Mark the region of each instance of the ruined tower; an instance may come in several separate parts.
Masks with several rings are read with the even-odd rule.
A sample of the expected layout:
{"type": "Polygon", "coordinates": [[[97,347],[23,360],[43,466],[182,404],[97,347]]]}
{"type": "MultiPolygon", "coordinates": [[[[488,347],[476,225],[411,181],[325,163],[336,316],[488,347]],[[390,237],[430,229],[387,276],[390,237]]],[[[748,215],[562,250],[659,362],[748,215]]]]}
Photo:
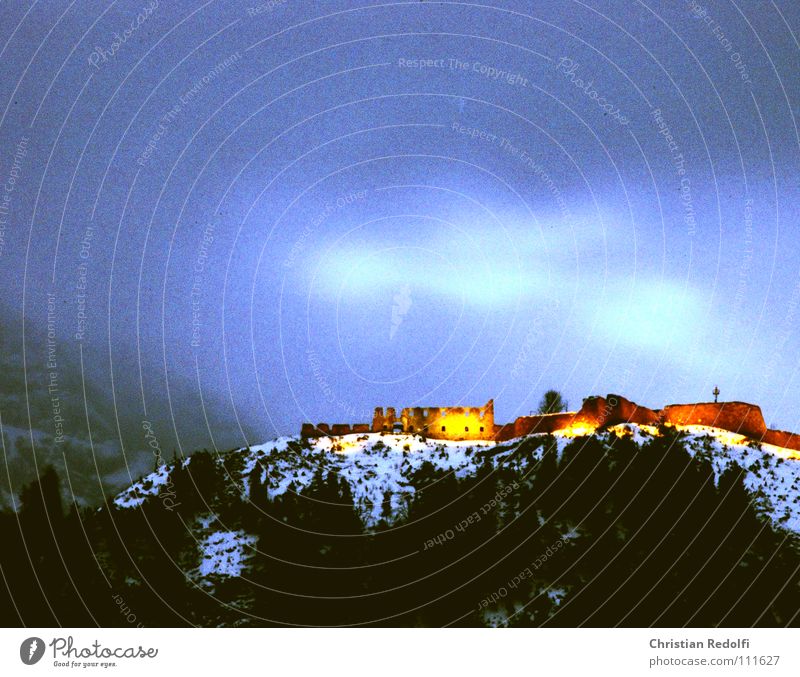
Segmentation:
{"type": "Polygon", "coordinates": [[[430,438],[456,440],[485,439],[492,439],[494,434],[494,415],[493,400],[490,399],[483,407],[410,407],[402,409],[400,416],[397,417],[395,408],[388,407],[384,415],[384,407],[376,407],[371,432],[399,432],[423,435],[430,438]]]}

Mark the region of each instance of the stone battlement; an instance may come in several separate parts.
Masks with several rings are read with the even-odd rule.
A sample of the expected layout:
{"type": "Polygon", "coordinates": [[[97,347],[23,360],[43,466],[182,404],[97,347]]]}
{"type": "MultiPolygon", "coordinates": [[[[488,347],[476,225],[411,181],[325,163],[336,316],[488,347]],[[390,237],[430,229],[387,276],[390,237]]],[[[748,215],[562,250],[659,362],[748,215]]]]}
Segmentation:
{"type": "Polygon", "coordinates": [[[433,438],[454,440],[477,439],[493,439],[495,432],[493,400],[489,400],[483,407],[466,407],[462,406],[450,407],[415,407],[402,409],[400,415],[396,416],[396,408],[388,407],[385,413],[383,407],[376,407],[371,428],[372,432],[394,432],[417,433],[433,438]]]}
{"type": "Polygon", "coordinates": [[[374,432],[420,434],[430,438],[454,440],[485,439],[494,439],[495,430],[493,400],[489,400],[483,407],[411,407],[403,408],[398,416],[394,407],[376,407],[371,425],[366,423],[352,424],[335,424],[319,423],[315,425],[308,423],[302,424],[301,437],[341,436],[345,434],[374,432]]]}
{"type": "Polygon", "coordinates": [[[404,408],[398,417],[395,408],[376,407],[372,424],[303,424],[301,432],[302,437],[336,436],[353,433],[394,433],[417,434],[436,439],[463,440],[490,440],[503,441],[536,433],[550,433],[571,428],[585,428],[587,432],[624,423],[656,426],[661,425],[700,425],[718,428],[742,435],[754,440],[800,451],[800,435],[785,431],[768,429],[759,406],[742,402],[711,402],[688,404],[672,404],[656,410],[641,406],[619,395],[610,394],[604,397],[590,397],[585,399],[579,411],[517,417],[513,423],[495,425],[493,400],[489,400],[483,407],[422,407],[404,408]]]}
{"type": "Polygon", "coordinates": [[[369,424],[364,423],[354,424],[336,424],[318,423],[316,426],[310,423],[303,423],[301,429],[301,437],[305,437],[312,438],[328,436],[338,436],[350,434],[361,434],[371,432],[369,424]]]}

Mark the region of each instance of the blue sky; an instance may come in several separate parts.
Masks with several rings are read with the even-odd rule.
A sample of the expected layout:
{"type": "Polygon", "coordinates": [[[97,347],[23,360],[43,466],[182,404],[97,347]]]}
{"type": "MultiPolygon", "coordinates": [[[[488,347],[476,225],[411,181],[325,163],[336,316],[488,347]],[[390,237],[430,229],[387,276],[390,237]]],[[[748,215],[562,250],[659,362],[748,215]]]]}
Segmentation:
{"type": "MultiPolygon", "coordinates": [[[[160,2],[141,22],[142,2],[10,3],[0,8],[2,180],[11,174],[16,144],[28,138],[0,256],[5,338],[21,355],[23,316],[31,365],[43,361],[47,293],[57,296],[59,371],[76,373],[83,350],[85,374],[102,400],[110,430],[141,447],[140,420],[153,420],[166,448],[227,447],[296,431],[302,421],[368,421],[374,405],[479,404],[494,396],[498,421],[530,411],[547,388],[557,387],[575,407],[585,395],[618,392],[650,406],[709,399],[716,384],[725,399],[753,400],[778,427],[800,430],[798,362],[800,303],[798,199],[798,9],[788,1],[741,7],[725,2],[359,3],[160,2]],[[76,339],[80,293],[85,293],[86,333],[76,339]]],[[[75,435],[87,435],[85,419],[67,421],[75,435]]],[[[62,393],[80,403],[81,392],[62,393]]]]}

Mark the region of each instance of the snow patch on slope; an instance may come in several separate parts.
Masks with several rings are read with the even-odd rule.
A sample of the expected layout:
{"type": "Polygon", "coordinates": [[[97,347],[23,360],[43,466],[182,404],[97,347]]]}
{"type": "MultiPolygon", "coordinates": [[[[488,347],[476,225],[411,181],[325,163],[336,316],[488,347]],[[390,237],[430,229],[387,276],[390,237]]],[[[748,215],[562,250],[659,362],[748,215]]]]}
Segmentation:
{"type": "Polygon", "coordinates": [[[406,501],[415,491],[410,477],[427,461],[439,470],[452,471],[458,478],[477,472],[475,449],[495,446],[495,442],[427,440],[418,436],[369,434],[354,434],[333,438],[322,438],[310,441],[309,447],[290,454],[272,454],[265,450],[243,452],[257,457],[246,462],[245,468],[255,468],[257,463],[269,457],[269,467],[262,472],[262,481],[266,480],[268,494],[271,499],[290,490],[300,491],[309,485],[318,470],[335,473],[348,482],[357,509],[366,526],[375,526],[384,514],[384,502],[388,503],[392,513],[401,510],[406,501]]]}
{"type": "MultiPolygon", "coordinates": [[[[237,450],[241,461],[240,477],[233,477],[243,488],[243,501],[249,498],[251,478],[257,476],[271,499],[290,491],[301,492],[308,487],[317,472],[337,474],[349,484],[357,510],[367,527],[375,526],[380,520],[399,516],[415,492],[413,477],[426,461],[439,470],[450,471],[460,478],[475,473],[484,456],[480,451],[492,448],[491,462],[495,468],[503,464],[522,471],[542,457],[544,444],[524,454],[515,453],[525,439],[543,439],[547,435],[535,435],[506,442],[429,440],[418,436],[371,433],[303,441],[287,436],[266,444],[237,450]]],[[[753,494],[757,507],[782,528],[800,533],[800,460],[797,452],[756,442],[723,430],[698,426],[679,427],[682,442],[690,455],[700,454],[709,458],[718,477],[733,464],[742,469],[746,488],[753,494]]],[[[241,531],[224,530],[212,516],[206,516],[200,525],[202,562],[198,568],[199,576],[239,576],[257,539],[241,531]]],[[[136,507],[159,492],[169,481],[170,466],[162,466],[118,495],[114,503],[121,508],[136,507]]],[[[658,435],[658,428],[627,423],[596,433],[597,437],[608,442],[615,436],[630,437],[639,445],[644,445],[658,435]]],[[[577,439],[573,430],[553,434],[559,460],[567,446],[577,439]]]]}
{"type": "Polygon", "coordinates": [[[234,531],[215,531],[200,542],[201,561],[197,571],[201,577],[217,576],[222,577],[239,577],[253,553],[257,538],[241,530],[234,531]]]}
{"type": "Polygon", "coordinates": [[[681,430],[687,433],[685,440],[687,450],[691,455],[701,454],[709,458],[718,478],[734,464],[745,473],[743,482],[746,488],[754,497],[757,507],[764,511],[776,525],[800,534],[800,460],[796,451],[752,441],[745,437],[734,433],[704,426],[681,426],[681,430]]]}
{"type": "Polygon", "coordinates": [[[113,503],[122,508],[139,507],[145,500],[148,496],[157,496],[162,486],[166,485],[169,481],[170,466],[166,465],[162,465],[157,470],[134,483],[115,498],[113,503]]]}

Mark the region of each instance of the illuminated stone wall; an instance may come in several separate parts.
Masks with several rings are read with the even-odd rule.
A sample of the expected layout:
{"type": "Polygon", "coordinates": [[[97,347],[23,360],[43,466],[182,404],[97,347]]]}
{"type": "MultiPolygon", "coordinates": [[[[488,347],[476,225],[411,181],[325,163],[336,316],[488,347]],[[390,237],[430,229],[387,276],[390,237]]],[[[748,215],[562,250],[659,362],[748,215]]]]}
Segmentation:
{"type": "Polygon", "coordinates": [[[578,426],[593,429],[616,425],[622,423],[633,423],[647,425],[658,425],[660,421],[658,412],[638,405],[620,396],[611,394],[604,397],[591,397],[585,399],[580,411],[517,417],[512,429],[504,425],[496,430],[496,438],[500,441],[535,433],[550,433],[578,426]]]}
{"type": "Polygon", "coordinates": [[[675,425],[701,425],[715,427],[744,435],[759,440],[766,434],[767,428],[760,407],[742,402],[731,402],[715,403],[678,404],[665,406],[660,412],[661,418],[664,423],[675,425]]]}
{"type": "Polygon", "coordinates": [[[349,424],[335,424],[319,423],[316,425],[309,423],[303,423],[301,427],[301,437],[312,438],[327,436],[338,436],[356,433],[370,433],[370,425],[365,423],[349,424]]]}
{"type": "Polygon", "coordinates": [[[567,412],[565,413],[558,413],[538,415],[523,416],[516,419],[513,427],[513,434],[509,436],[509,431],[505,430],[502,435],[498,439],[502,440],[537,433],[551,433],[569,427],[575,422],[578,412],[567,412]]]}
{"type": "Polygon", "coordinates": [[[786,431],[778,430],[768,429],[762,439],[763,442],[789,449],[800,451],[800,435],[786,431]]]}
{"type": "Polygon", "coordinates": [[[495,424],[493,400],[489,400],[483,407],[418,407],[402,409],[398,416],[396,408],[376,407],[372,424],[303,424],[300,435],[307,437],[373,432],[417,434],[436,439],[457,440],[492,440],[503,441],[537,433],[549,433],[569,429],[590,432],[596,429],[627,423],[656,426],[664,424],[677,426],[700,425],[714,427],[743,435],[757,441],[800,451],[800,435],[784,431],[768,430],[759,406],[742,402],[702,403],[669,405],[658,411],[644,407],[618,395],[610,394],[603,397],[590,397],[585,399],[579,411],[517,417],[514,422],[501,425],[495,424]]]}
{"type": "Polygon", "coordinates": [[[578,415],[580,422],[600,427],[617,425],[624,423],[632,423],[642,425],[657,425],[661,422],[659,412],[636,404],[619,395],[610,394],[603,397],[590,397],[585,399],[578,415]]]}
{"type": "Polygon", "coordinates": [[[395,408],[388,408],[376,407],[372,427],[372,432],[400,432],[423,435],[430,438],[454,440],[493,439],[495,430],[493,400],[489,400],[483,407],[422,407],[404,408],[398,417],[395,408]]]}

